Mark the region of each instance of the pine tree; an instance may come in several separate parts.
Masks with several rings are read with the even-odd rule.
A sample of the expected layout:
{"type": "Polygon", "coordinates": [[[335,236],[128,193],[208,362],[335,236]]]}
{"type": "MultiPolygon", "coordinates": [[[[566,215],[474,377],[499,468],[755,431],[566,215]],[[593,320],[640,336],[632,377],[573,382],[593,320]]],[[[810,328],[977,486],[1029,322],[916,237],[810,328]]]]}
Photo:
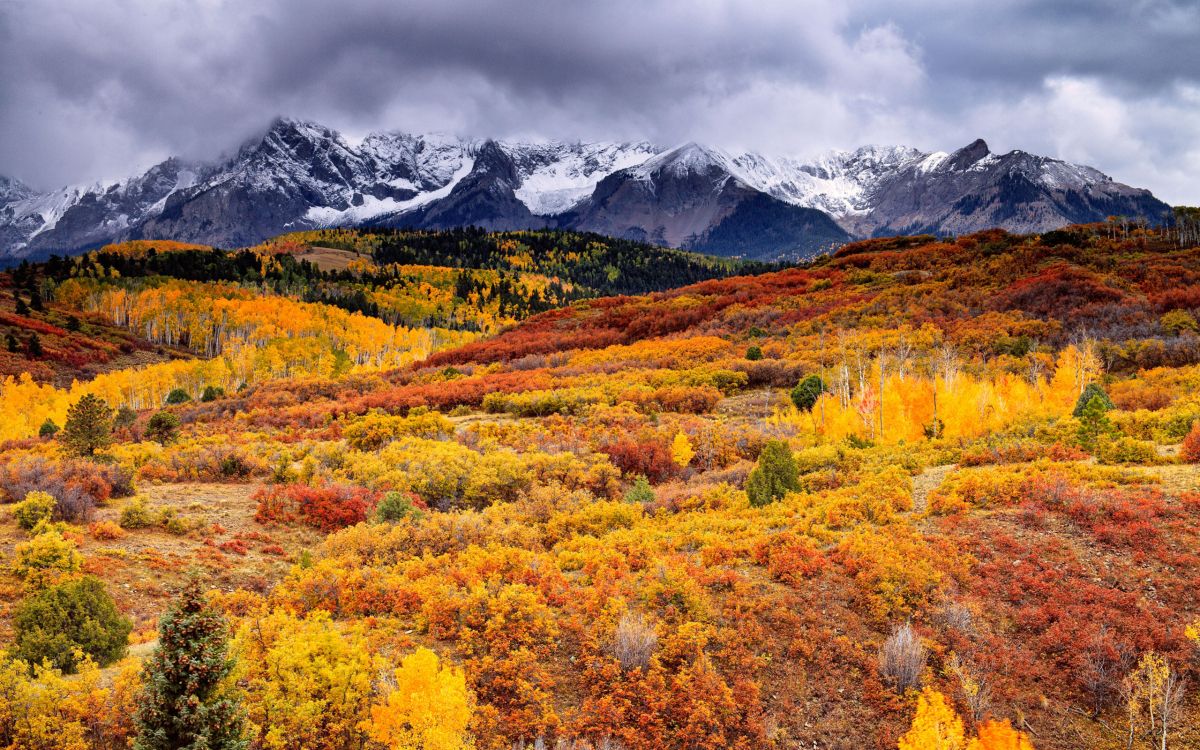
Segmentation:
{"type": "Polygon", "coordinates": [[[29,291],[30,297],[30,302],[29,304],[32,309],[40,312],[45,310],[40,292],[37,287],[31,287],[29,291]]]}
{"type": "Polygon", "coordinates": [[[224,684],[234,665],[228,655],[228,625],[221,614],[208,606],[198,578],[193,577],[163,617],[159,633],[159,644],[144,670],[144,685],[136,717],[137,735],[134,750],[242,750],[249,745],[243,737],[243,715],[239,698],[224,684]]]}
{"type": "Polygon", "coordinates": [[[30,358],[37,358],[43,356],[44,351],[39,338],[36,333],[32,333],[27,342],[27,353],[30,358]]]}
{"type": "Polygon", "coordinates": [[[1118,431],[1106,414],[1107,410],[1103,399],[1099,394],[1091,398],[1080,412],[1079,419],[1080,423],[1077,432],[1077,441],[1081,448],[1090,452],[1094,452],[1102,439],[1115,437],[1118,431]]]}
{"type": "Polygon", "coordinates": [[[17,315],[26,316],[30,315],[30,310],[26,302],[18,295],[14,294],[16,300],[15,305],[15,311],[17,315]]]}
{"type": "Polygon", "coordinates": [[[773,440],[767,442],[759,458],[758,465],[751,472],[747,481],[746,490],[752,506],[763,506],[780,499],[789,492],[799,489],[798,470],[794,457],[785,441],[773,440]]]}
{"type": "Polygon", "coordinates": [[[93,456],[96,450],[109,446],[111,439],[113,412],[103,400],[92,394],[87,394],[68,409],[67,416],[61,439],[70,450],[80,456],[93,456]]]}
{"type": "Polygon", "coordinates": [[[1095,383],[1088,383],[1081,393],[1072,412],[1072,416],[1079,418],[1083,416],[1084,409],[1089,405],[1093,398],[1098,398],[1103,411],[1113,410],[1115,406],[1108,395],[1101,386],[1095,383]]]}
{"type": "Polygon", "coordinates": [[[825,386],[821,378],[815,375],[809,375],[800,381],[792,390],[790,394],[792,400],[797,409],[807,412],[812,410],[820,396],[825,390],[825,386]]]}
{"type": "Polygon", "coordinates": [[[20,350],[20,345],[16,337],[11,333],[6,334],[6,342],[7,350],[11,353],[18,353],[20,350]]]}

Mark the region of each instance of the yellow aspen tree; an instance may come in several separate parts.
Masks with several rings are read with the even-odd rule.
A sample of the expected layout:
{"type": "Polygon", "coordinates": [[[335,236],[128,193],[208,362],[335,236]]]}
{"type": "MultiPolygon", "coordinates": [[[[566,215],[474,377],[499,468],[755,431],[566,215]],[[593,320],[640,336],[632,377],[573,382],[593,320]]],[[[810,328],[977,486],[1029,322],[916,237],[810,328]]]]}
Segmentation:
{"type": "Polygon", "coordinates": [[[980,725],[977,738],[972,739],[968,745],[966,750],[1034,750],[1034,747],[1026,734],[1012,728],[1008,721],[987,721],[980,725]]]}
{"type": "Polygon", "coordinates": [[[671,452],[674,462],[681,468],[686,468],[696,454],[687,436],[683,431],[679,431],[675,436],[672,443],[671,452]]]}
{"type": "Polygon", "coordinates": [[[909,731],[899,739],[898,750],[965,750],[963,722],[940,692],[927,687],[922,692],[918,699],[917,711],[909,731]]]}
{"type": "Polygon", "coordinates": [[[392,750],[471,750],[475,745],[467,730],[471,717],[473,699],[467,688],[464,672],[451,666],[441,667],[437,655],[429,649],[422,647],[405,657],[394,673],[396,685],[383,701],[371,707],[371,719],[365,724],[371,738],[392,750]]]}

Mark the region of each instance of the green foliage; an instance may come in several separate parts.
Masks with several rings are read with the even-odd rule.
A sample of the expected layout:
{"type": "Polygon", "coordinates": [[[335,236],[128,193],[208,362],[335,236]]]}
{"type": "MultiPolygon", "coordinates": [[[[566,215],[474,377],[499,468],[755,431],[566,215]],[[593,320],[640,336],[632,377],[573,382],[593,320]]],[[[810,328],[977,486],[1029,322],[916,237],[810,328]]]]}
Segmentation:
{"type": "Polygon", "coordinates": [[[625,494],[624,499],[627,503],[644,504],[653,502],[655,499],[654,491],[645,476],[638,476],[625,494]]]}
{"type": "Polygon", "coordinates": [[[160,411],[152,416],[148,422],[145,436],[164,445],[174,442],[178,438],[180,423],[179,417],[172,412],[160,411]]]}
{"type": "Polygon", "coordinates": [[[134,743],[135,750],[242,750],[249,745],[243,737],[243,715],[239,698],[225,681],[235,665],[228,657],[228,625],[222,615],[207,604],[199,580],[193,577],[161,619],[158,646],[144,668],[144,682],[136,716],[137,737],[134,743]]]}
{"type": "Polygon", "coordinates": [[[186,403],[192,401],[190,396],[183,388],[175,388],[168,393],[165,402],[168,405],[176,405],[186,403]]]}
{"type": "Polygon", "coordinates": [[[1080,447],[1089,452],[1095,453],[1102,438],[1116,438],[1118,431],[1106,414],[1111,407],[1111,402],[1106,402],[1106,397],[1101,394],[1092,397],[1081,410],[1079,416],[1079,426],[1076,433],[1076,440],[1080,447]]]}
{"type": "Polygon", "coordinates": [[[43,423],[39,429],[39,437],[44,439],[54,437],[54,435],[58,433],[60,429],[57,424],[54,423],[52,419],[47,418],[43,423]]]}
{"type": "Polygon", "coordinates": [[[761,347],[753,345],[747,348],[745,356],[746,359],[752,361],[757,361],[763,359],[763,353],[761,347]]]}
{"type": "Polygon", "coordinates": [[[47,660],[56,668],[68,673],[74,672],[79,662],[77,651],[89,656],[100,666],[106,666],[120,659],[125,653],[131,626],[130,620],[122,616],[100,580],[92,576],[86,576],[44,589],[28,597],[17,607],[13,621],[15,636],[13,656],[34,665],[47,660]]]}
{"type": "Polygon", "coordinates": [[[1128,437],[1120,437],[1115,439],[1102,439],[1097,441],[1095,456],[1100,463],[1107,464],[1134,464],[1153,465],[1160,462],[1160,458],[1153,442],[1138,440],[1128,437]]]}
{"type": "Polygon", "coordinates": [[[31,333],[27,342],[26,348],[29,356],[33,358],[38,358],[43,356],[44,352],[40,339],[36,333],[31,333]]]}
{"type": "Polygon", "coordinates": [[[155,525],[155,520],[144,499],[140,497],[135,497],[121,511],[118,524],[125,529],[134,529],[147,528],[155,525]]]}
{"type": "Polygon", "coordinates": [[[201,396],[201,402],[212,402],[225,395],[224,389],[220,387],[212,385],[208,385],[204,389],[201,396]]]}
{"type": "Polygon", "coordinates": [[[792,452],[786,442],[777,440],[767,441],[760,455],[756,468],[752,470],[747,480],[746,489],[751,505],[758,507],[777,501],[791,491],[799,490],[798,468],[792,452]]]}
{"type": "Polygon", "coordinates": [[[41,522],[51,519],[58,503],[53,496],[48,493],[40,491],[33,491],[28,493],[22,501],[14,505],[13,512],[19,526],[26,530],[32,530],[41,522]]]}
{"type": "Polygon", "coordinates": [[[6,335],[6,347],[9,353],[20,353],[20,345],[16,337],[11,332],[6,335]]]}
{"type": "Polygon", "coordinates": [[[99,449],[106,447],[110,444],[113,418],[113,411],[103,400],[92,394],[86,394],[68,410],[65,425],[60,438],[69,451],[81,456],[90,457],[99,449]]]}
{"type": "Polygon", "coordinates": [[[114,429],[124,429],[130,427],[136,422],[137,416],[137,412],[131,408],[123,405],[117,410],[113,425],[114,429]]]}
{"type": "Polygon", "coordinates": [[[818,375],[809,375],[801,380],[792,390],[790,394],[793,403],[797,409],[807,412],[812,410],[820,396],[825,390],[825,385],[818,375]]]}
{"type": "Polygon", "coordinates": [[[387,523],[394,523],[412,515],[420,515],[414,506],[411,497],[405,493],[394,491],[389,491],[384,496],[375,509],[375,517],[377,521],[387,523]]]}
{"type": "Polygon", "coordinates": [[[1094,398],[1099,399],[1100,405],[1103,411],[1113,410],[1115,406],[1108,395],[1101,386],[1095,383],[1088,383],[1080,395],[1073,410],[1072,415],[1077,418],[1082,417],[1085,409],[1094,398]]]}

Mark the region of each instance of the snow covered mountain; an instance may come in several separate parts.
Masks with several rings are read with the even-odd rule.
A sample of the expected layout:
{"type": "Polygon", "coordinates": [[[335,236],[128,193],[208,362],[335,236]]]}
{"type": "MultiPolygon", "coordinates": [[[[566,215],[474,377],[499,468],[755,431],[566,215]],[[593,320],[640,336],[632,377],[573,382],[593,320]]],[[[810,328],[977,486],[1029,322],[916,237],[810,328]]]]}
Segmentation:
{"type": "Polygon", "coordinates": [[[806,256],[856,237],[918,232],[955,234],[996,226],[1016,231],[1045,231],[1071,222],[1100,220],[1113,213],[1159,219],[1168,208],[1146,191],[1119,184],[1097,170],[1019,151],[997,156],[980,140],[951,153],[926,153],[906,146],[871,146],[807,160],[749,152],[733,153],[694,143],[667,149],[650,143],[535,143],[468,140],[440,134],[375,133],[353,145],[337,132],[312,122],[281,118],[229,157],[201,165],[172,158],[131,179],[39,193],[15,180],[0,177],[0,259],[67,253],[126,238],[178,239],[228,247],[251,244],[282,232],[313,227],[375,225],[441,228],[471,224],[496,229],[559,227],[588,230],[722,254],[769,258],[806,256]]]}

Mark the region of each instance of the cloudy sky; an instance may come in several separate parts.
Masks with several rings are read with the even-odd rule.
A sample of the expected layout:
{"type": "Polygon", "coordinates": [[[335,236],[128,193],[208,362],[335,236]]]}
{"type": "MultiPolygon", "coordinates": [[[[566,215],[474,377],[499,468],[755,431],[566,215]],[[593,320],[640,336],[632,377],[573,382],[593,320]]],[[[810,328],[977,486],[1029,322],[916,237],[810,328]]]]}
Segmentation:
{"type": "Polygon", "coordinates": [[[207,159],[235,146],[279,113],[316,120],[356,137],[379,128],[512,138],[647,139],[667,145],[688,140],[802,156],[869,143],[900,143],[948,151],[983,136],[996,152],[1018,148],[1094,165],[1121,181],[1149,188],[1166,201],[1200,205],[1200,0],[756,0],[750,3],[695,0],[374,0],[335,2],[321,0],[0,0],[0,171],[42,188],[134,173],[173,153],[207,159]]]}

